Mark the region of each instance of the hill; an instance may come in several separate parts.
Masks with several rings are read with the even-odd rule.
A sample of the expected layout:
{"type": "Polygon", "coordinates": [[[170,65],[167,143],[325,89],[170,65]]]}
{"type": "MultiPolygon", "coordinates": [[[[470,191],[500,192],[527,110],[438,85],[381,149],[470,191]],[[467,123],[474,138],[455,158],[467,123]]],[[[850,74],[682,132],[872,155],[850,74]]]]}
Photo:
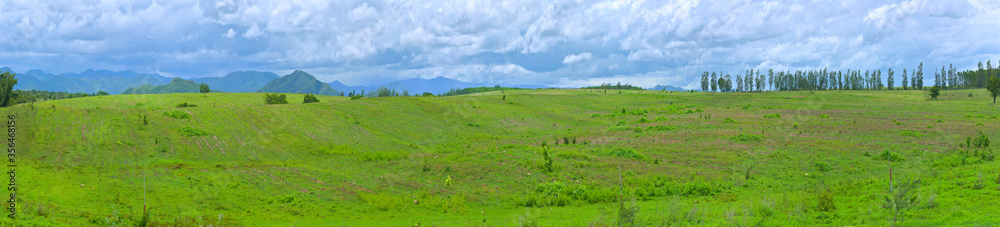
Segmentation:
{"type": "MultiPolygon", "coordinates": [[[[137,87],[129,88],[122,92],[122,94],[155,94],[178,93],[200,93],[200,83],[196,83],[196,82],[179,78],[174,78],[170,83],[163,85],[156,86],[154,85],[144,85],[137,87]]],[[[220,91],[212,89],[212,92],[218,92],[220,91]]]]}
{"type": "MultiPolygon", "coordinates": [[[[17,74],[18,82],[13,89],[28,90],[63,91],[74,93],[78,92],[91,93],[96,93],[99,91],[105,91],[111,94],[119,94],[128,88],[140,86],[145,84],[154,85],[160,85],[168,83],[171,79],[157,74],[152,74],[138,73],[131,71],[87,70],[80,73],[65,73],[57,75],[45,72],[41,70],[34,69],[26,72],[17,74]]],[[[11,71],[8,67],[3,67],[0,71],[11,71]]]]}
{"type": "Polygon", "coordinates": [[[222,77],[206,77],[193,79],[194,82],[207,84],[214,90],[218,90],[228,92],[254,92],[260,89],[270,82],[279,78],[276,74],[269,72],[247,71],[237,71],[235,72],[231,72],[222,77]]]}
{"type": "Polygon", "coordinates": [[[320,82],[313,76],[300,70],[297,70],[290,74],[283,76],[268,83],[258,90],[256,92],[277,93],[294,93],[301,94],[334,95],[339,95],[339,92],[330,87],[330,85],[320,82]]]}
{"type": "MultiPolygon", "coordinates": [[[[944,90],[938,100],[928,101],[926,91],[907,90],[879,91],[829,90],[755,93],[659,92],[633,89],[607,94],[594,89],[520,89],[441,97],[394,97],[351,100],[346,97],[319,95],[320,103],[302,104],[303,94],[288,94],[289,105],[265,105],[260,93],[116,95],[45,101],[0,109],[0,115],[15,115],[16,137],[17,149],[18,225],[39,226],[136,225],[147,206],[152,226],[271,226],[292,223],[305,226],[345,225],[350,226],[506,226],[532,221],[542,226],[610,226],[619,218],[619,200],[625,199],[640,225],[695,226],[757,225],[764,226],[829,226],[886,225],[893,215],[884,207],[890,184],[914,205],[900,215],[899,225],[964,226],[994,222],[998,208],[996,147],[976,146],[986,139],[1000,138],[1000,106],[992,105],[985,90],[944,90]],[[176,108],[185,101],[199,107],[176,108]]],[[[0,217],[0,224],[12,224],[13,220],[0,217]]]]}
{"type": "Polygon", "coordinates": [[[660,91],[664,91],[662,90],[671,91],[688,91],[682,88],[670,85],[657,85],[652,88],[651,88],[647,90],[660,91]]]}

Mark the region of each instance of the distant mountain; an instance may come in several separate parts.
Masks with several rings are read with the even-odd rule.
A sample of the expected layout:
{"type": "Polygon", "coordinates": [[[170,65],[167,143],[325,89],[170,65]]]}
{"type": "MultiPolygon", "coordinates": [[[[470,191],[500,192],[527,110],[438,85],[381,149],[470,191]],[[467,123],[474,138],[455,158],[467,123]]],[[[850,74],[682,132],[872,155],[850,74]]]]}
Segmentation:
{"type": "MultiPolygon", "coordinates": [[[[474,87],[492,87],[498,84],[484,83],[469,83],[443,77],[437,77],[430,79],[415,78],[400,80],[384,84],[380,84],[364,86],[347,86],[338,81],[331,82],[330,85],[335,89],[346,92],[355,91],[359,93],[363,90],[366,92],[374,91],[382,87],[389,89],[394,89],[401,94],[405,90],[412,94],[421,94],[424,92],[429,92],[435,95],[445,93],[453,89],[460,89],[474,87]]],[[[511,87],[532,89],[535,88],[546,88],[546,86],[540,85],[515,85],[499,84],[504,87],[511,87]]]]}
{"type": "Polygon", "coordinates": [[[654,87],[647,90],[651,90],[660,91],[665,89],[667,91],[688,91],[682,88],[670,85],[657,85],[654,87]]]}
{"type": "Polygon", "coordinates": [[[239,71],[235,72],[231,72],[222,77],[206,77],[193,79],[194,82],[208,84],[212,90],[218,90],[228,92],[239,92],[243,93],[250,92],[254,92],[260,89],[270,82],[279,78],[276,74],[269,72],[247,71],[239,71]]]}
{"type": "MultiPolygon", "coordinates": [[[[81,73],[65,73],[56,75],[36,69],[33,69],[23,73],[16,73],[16,77],[18,82],[13,89],[28,90],[63,91],[73,93],[79,92],[90,93],[95,93],[99,91],[105,91],[111,94],[119,94],[127,88],[140,86],[145,84],[156,85],[161,85],[169,82],[170,78],[165,77],[158,74],[147,74],[130,71],[88,70],[81,73]]],[[[8,67],[2,67],[0,71],[11,71],[8,67]]]]}
{"type": "Polygon", "coordinates": [[[339,92],[334,89],[328,84],[323,83],[319,81],[313,76],[300,70],[297,70],[290,74],[274,80],[268,83],[256,92],[296,93],[306,94],[308,93],[320,95],[329,95],[334,96],[339,95],[339,92]]]}
{"type": "MultiPolygon", "coordinates": [[[[179,78],[174,78],[170,83],[163,85],[141,85],[143,86],[129,88],[122,92],[122,94],[155,94],[178,93],[200,93],[200,83],[196,83],[196,82],[179,78]]],[[[218,90],[212,89],[212,92],[219,92],[218,90]]]]}

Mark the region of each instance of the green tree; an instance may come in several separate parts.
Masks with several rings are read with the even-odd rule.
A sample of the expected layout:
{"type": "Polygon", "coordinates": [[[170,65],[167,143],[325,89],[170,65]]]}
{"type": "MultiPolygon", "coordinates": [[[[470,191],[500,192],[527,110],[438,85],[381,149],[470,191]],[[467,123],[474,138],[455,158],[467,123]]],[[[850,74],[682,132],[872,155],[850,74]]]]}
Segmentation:
{"type": "Polygon", "coordinates": [[[546,171],[549,172],[553,172],[553,161],[550,155],[548,148],[543,146],[543,150],[544,166],[546,171]]]}
{"type": "Polygon", "coordinates": [[[319,101],[319,100],[315,95],[311,94],[307,94],[304,96],[303,103],[318,103],[319,101]]]}
{"type": "Polygon", "coordinates": [[[890,67],[887,71],[887,86],[888,90],[893,90],[894,84],[894,77],[893,79],[894,72],[890,67]]]}
{"type": "Polygon", "coordinates": [[[13,104],[11,101],[14,93],[12,88],[17,84],[17,80],[13,72],[4,72],[0,74],[0,107],[5,107],[9,106],[13,104]]]}
{"type": "Polygon", "coordinates": [[[203,83],[200,84],[199,92],[202,93],[209,93],[210,91],[209,86],[207,84],[203,83]]]}
{"type": "Polygon", "coordinates": [[[266,104],[286,104],[288,103],[286,94],[281,94],[275,93],[273,94],[265,94],[264,99],[266,104]]]}
{"type": "Polygon", "coordinates": [[[924,88],[923,83],[924,78],[923,77],[923,65],[921,61],[920,64],[918,66],[915,79],[917,79],[916,82],[916,89],[921,90],[924,88]]]}
{"type": "Polygon", "coordinates": [[[987,89],[990,93],[993,98],[994,103],[996,103],[996,99],[1000,93],[1000,79],[996,76],[991,76],[987,85],[987,89]]]}
{"type": "Polygon", "coordinates": [[[907,90],[908,84],[907,73],[907,69],[906,71],[905,67],[902,75],[902,79],[901,83],[903,90],[907,90]]]}
{"type": "Polygon", "coordinates": [[[934,86],[929,89],[929,94],[931,97],[931,99],[936,100],[937,98],[940,94],[940,87],[938,86],[934,86]]]}

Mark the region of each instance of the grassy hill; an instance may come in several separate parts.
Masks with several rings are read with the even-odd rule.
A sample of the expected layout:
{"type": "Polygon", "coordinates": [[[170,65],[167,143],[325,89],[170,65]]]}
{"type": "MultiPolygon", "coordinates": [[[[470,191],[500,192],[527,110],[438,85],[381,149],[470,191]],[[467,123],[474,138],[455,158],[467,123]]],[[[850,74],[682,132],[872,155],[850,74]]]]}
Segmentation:
{"type": "Polygon", "coordinates": [[[618,196],[636,199],[636,220],[645,225],[731,225],[800,226],[827,225],[887,225],[893,214],[882,206],[889,193],[890,165],[895,187],[908,180],[920,180],[908,195],[915,196],[913,209],[901,213],[900,225],[972,225],[994,223],[1000,200],[1000,165],[993,158],[995,148],[967,148],[965,143],[981,135],[1000,139],[1000,106],[989,104],[985,90],[945,90],[938,101],[928,101],[924,91],[840,91],[737,93],[701,93],[628,90],[616,92],[547,89],[543,90],[505,90],[506,101],[498,91],[446,97],[396,97],[350,100],[346,97],[319,96],[320,103],[301,104],[302,94],[289,94],[287,105],[264,105],[262,94],[241,93],[118,95],[47,101],[0,109],[0,114],[16,116],[17,140],[18,224],[75,226],[133,224],[141,218],[144,202],[154,224],[233,226],[238,225],[333,225],[508,226],[534,221],[545,226],[608,224],[618,219],[618,196]],[[192,108],[174,108],[184,102],[198,105],[192,108]]]}
{"type": "Polygon", "coordinates": [[[328,95],[332,96],[339,95],[339,92],[335,90],[328,84],[323,83],[319,81],[313,76],[301,70],[297,70],[290,74],[274,80],[268,83],[258,90],[257,92],[276,93],[290,93],[307,94],[328,95]]]}

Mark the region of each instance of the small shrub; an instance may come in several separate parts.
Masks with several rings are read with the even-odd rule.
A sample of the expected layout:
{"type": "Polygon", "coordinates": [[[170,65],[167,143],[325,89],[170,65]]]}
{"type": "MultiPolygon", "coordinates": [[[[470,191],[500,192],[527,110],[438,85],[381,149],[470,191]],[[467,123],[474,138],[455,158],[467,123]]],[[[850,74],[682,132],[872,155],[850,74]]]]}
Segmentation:
{"type": "Polygon", "coordinates": [[[836,208],[833,197],[833,193],[828,190],[827,190],[818,194],[818,199],[817,210],[826,212],[835,210],[836,208]]]}
{"type": "Polygon", "coordinates": [[[768,114],[763,116],[764,118],[773,119],[781,118],[781,115],[778,113],[774,113],[776,114],[768,114]]]}
{"type": "Polygon", "coordinates": [[[832,170],[832,167],[828,164],[822,162],[818,162],[814,164],[816,166],[817,170],[824,173],[829,171],[832,170]]]}
{"type": "Polygon", "coordinates": [[[209,134],[206,131],[196,128],[189,126],[185,126],[180,129],[180,134],[187,136],[204,136],[209,134]]]}
{"type": "Polygon", "coordinates": [[[970,93],[968,93],[968,97],[973,97],[973,95],[970,91],[970,93]]]}
{"type": "Polygon", "coordinates": [[[728,117],[721,122],[723,123],[732,123],[737,122],[731,118],[728,117]]]}
{"type": "Polygon", "coordinates": [[[936,122],[939,123],[943,123],[943,120],[941,119],[937,119],[936,122]]]}
{"type": "Polygon", "coordinates": [[[568,137],[564,137],[563,140],[563,144],[570,144],[570,141],[568,137]]]}
{"type": "Polygon", "coordinates": [[[178,110],[169,110],[171,111],[167,111],[162,115],[177,119],[187,119],[192,117],[190,114],[184,111],[178,110]]]}
{"type": "Polygon", "coordinates": [[[634,123],[647,123],[652,122],[648,120],[648,119],[644,117],[642,118],[641,118],[634,123]]]}
{"type": "Polygon", "coordinates": [[[543,148],[543,152],[544,163],[544,167],[547,172],[553,172],[553,161],[549,153],[550,153],[547,148],[543,148]]]}
{"type": "Polygon", "coordinates": [[[821,118],[829,118],[829,115],[826,114],[822,114],[818,117],[821,118]]]}
{"type": "Polygon", "coordinates": [[[742,134],[742,133],[738,135],[730,138],[733,139],[731,140],[738,142],[759,142],[763,141],[764,137],[763,135],[749,134],[742,134]]]}
{"type": "Polygon", "coordinates": [[[891,152],[887,149],[888,150],[885,150],[875,157],[876,159],[877,160],[895,162],[901,162],[906,160],[902,156],[897,153],[891,152]]]}
{"type": "Polygon", "coordinates": [[[480,124],[476,123],[468,123],[467,126],[472,127],[483,127],[480,124]]]}
{"type": "Polygon", "coordinates": [[[972,144],[977,148],[988,148],[990,145],[990,139],[981,132],[983,131],[979,131],[979,136],[975,138],[972,139],[972,144]]]}
{"type": "Polygon", "coordinates": [[[175,107],[180,108],[192,107],[196,107],[198,106],[194,104],[190,104],[186,102],[179,104],[175,107]]]}
{"type": "Polygon", "coordinates": [[[656,121],[667,121],[668,119],[668,118],[662,115],[654,119],[656,121]]]}
{"type": "Polygon", "coordinates": [[[311,94],[307,94],[304,96],[303,103],[318,103],[319,101],[319,100],[315,95],[311,94]]]}

